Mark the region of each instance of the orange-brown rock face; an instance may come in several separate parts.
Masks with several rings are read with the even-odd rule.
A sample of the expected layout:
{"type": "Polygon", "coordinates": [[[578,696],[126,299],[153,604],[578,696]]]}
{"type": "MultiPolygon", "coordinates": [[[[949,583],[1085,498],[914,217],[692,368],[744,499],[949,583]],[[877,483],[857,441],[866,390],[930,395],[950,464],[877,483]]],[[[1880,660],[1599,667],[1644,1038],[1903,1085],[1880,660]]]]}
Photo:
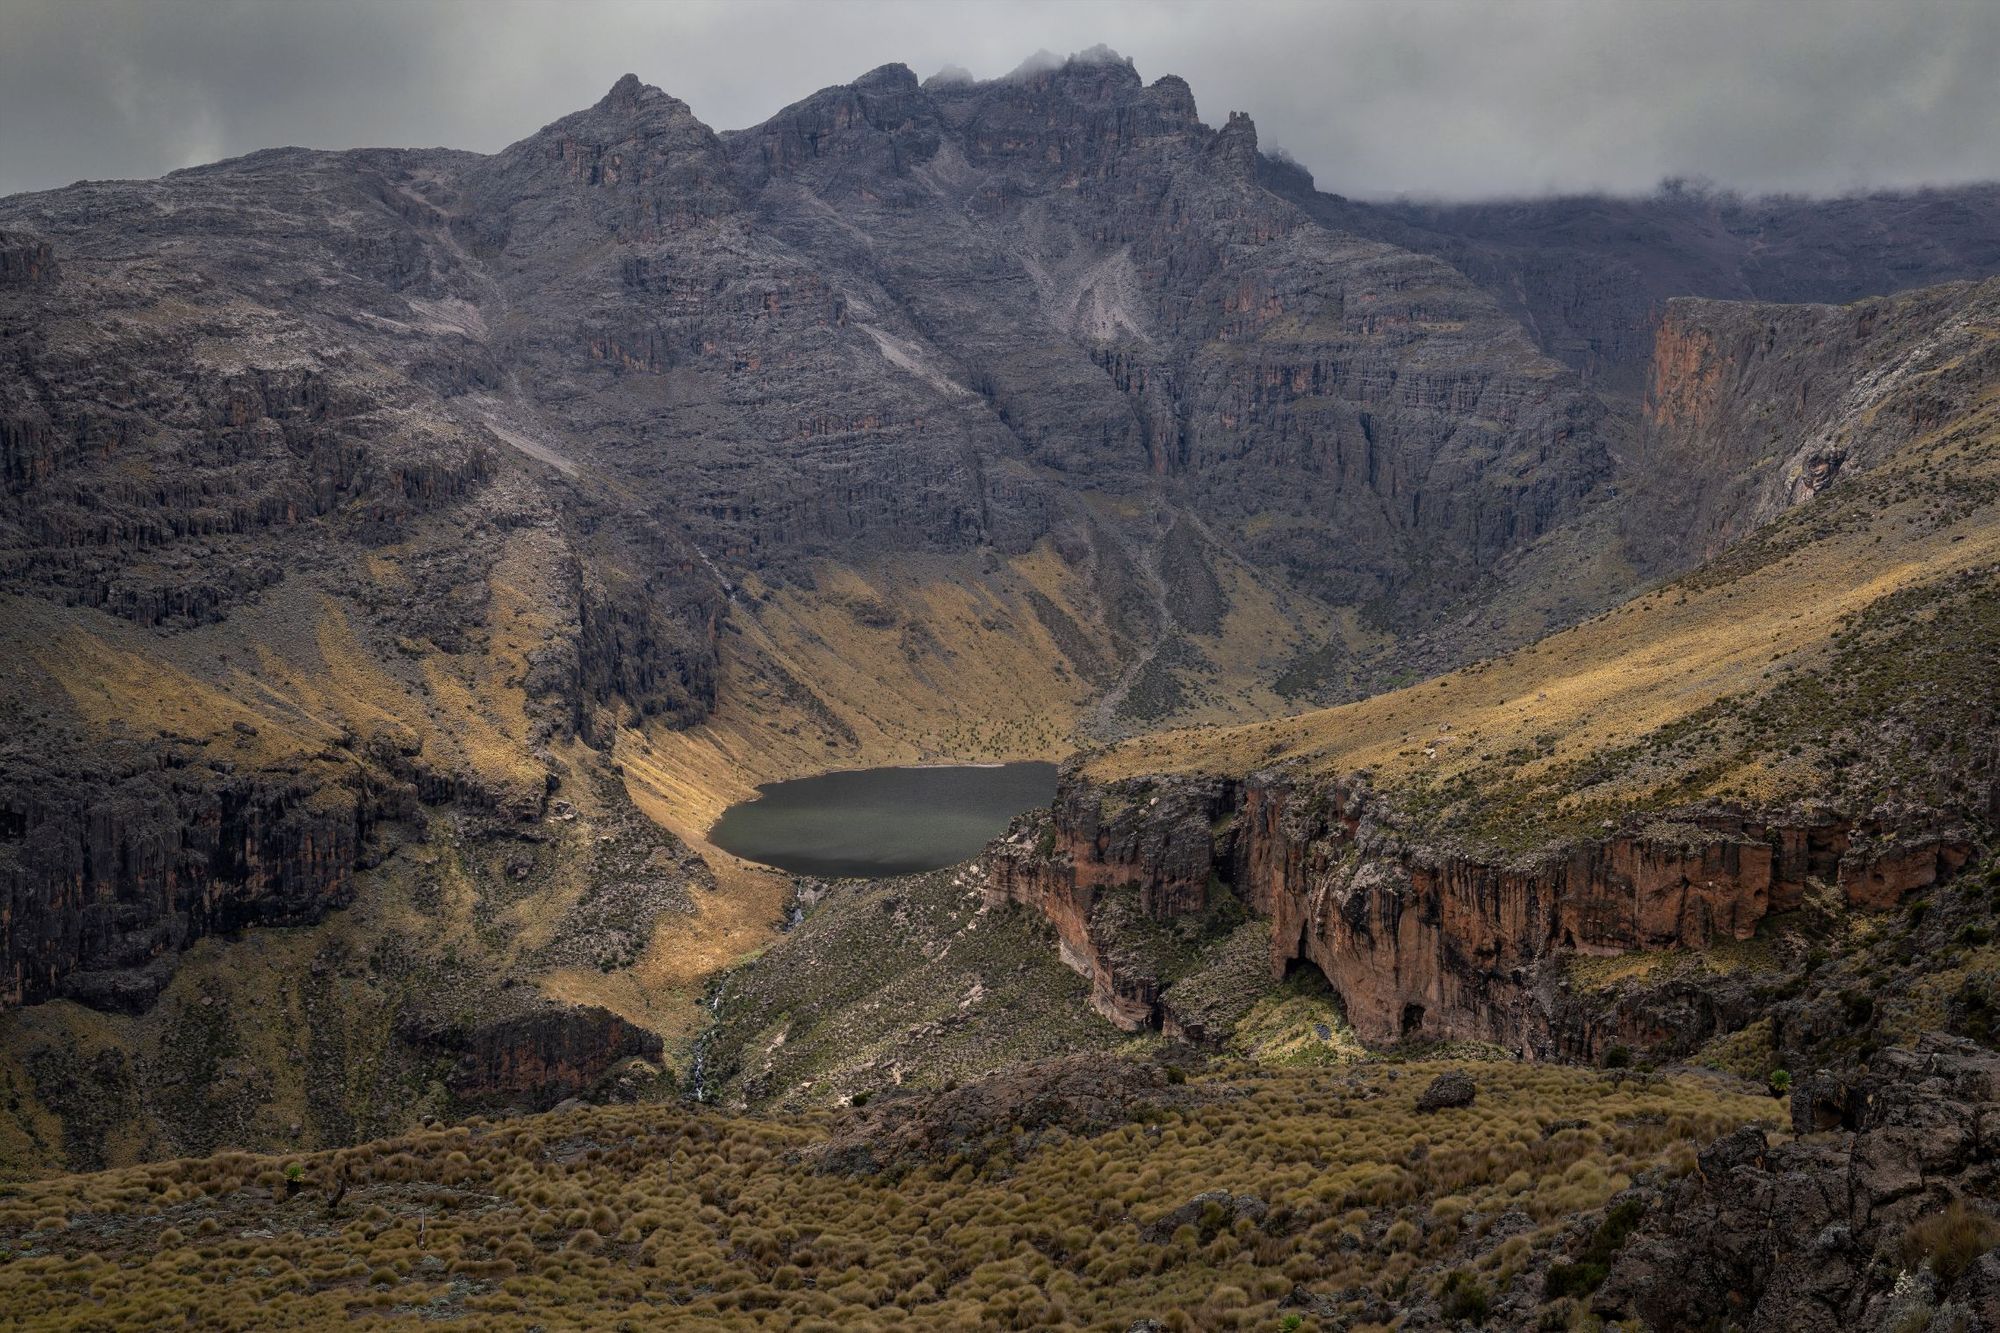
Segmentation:
{"type": "Polygon", "coordinates": [[[1934,884],[1966,863],[1971,854],[1970,840],[1955,832],[1922,831],[1888,841],[1845,858],[1839,869],[1839,886],[1849,904],[1877,911],[1894,907],[1910,894],[1934,884]]]}
{"type": "Polygon", "coordinates": [[[1218,784],[1175,786],[1161,795],[1146,793],[1141,806],[1108,820],[1094,789],[1064,790],[1052,828],[1040,831],[1024,827],[988,848],[986,897],[989,904],[1017,903],[1034,909],[1054,925],[1063,962],[1092,981],[1092,1006],[1122,1029],[1161,1027],[1160,980],[1120,959],[1097,924],[1103,894],[1114,887],[1136,886],[1140,911],[1161,920],[1204,910],[1216,861],[1210,823],[1227,809],[1233,786],[1218,784]]]}
{"type": "Polygon", "coordinates": [[[1493,1041],[1531,1055],[1590,1054],[1602,1044],[1654,1036],[1629,1024],[1583,1022],[1562,1010],[1553,963],[1573,954],[1706,947],[1721,940],[1749,938],[1765,915],[1799,906],[1809,879],[1838,884],[1857,908],[1885,908],[1963,864],[1967,843],[1951,832],[1898,837],[1830,815],[1773,817],[1715,808],[1617,829],[1553,855],[1512,863],[1412,846],[1387,826],[1375,798],[1359,783],[1298,784],[1270,774],[1241,782],[1185,778],[1119,786],[1106,794],[1072,779],[1059,795],[1048,828],[1023,827],[988,851],[988,898],[1032,906],[1055,924],[1065,961],[1093,980],[1095,1006],[1125,1027],[1162,1026],[1169,1020],[1149,979],[1122,968],[1094,927],[1100,896],[1112,886],[1135,885],[1145,912],[1160,920],[1205,907],[1210,880],[1229,887],[1250,911],[1271,920],[1274,975],[1302,961],[1319,968],[1339,995],[1359,1037],[1376,1045],[1410,1037],[1493,1041]]]}
{"type": "Polygon", "coordinates": [[[1945,420],[1968,399],[1969,386],[1990,382],[2000,364],[2000,351],[1981,333],[1986,321],[1971,313],[1994,299],[1988,283],[1947,286],[1848,305],[1785,305],[1680,298],[1668,303],[1657,325],[1631,484],[1651,522],[1635,538],[1635,551],[1649,567],[1675,567],[1716,554],[1759,525],[1806,501],[1844,477],[1867,471],[1945,420]]]}
{"type": "Polygon", "coordinates": [[[1654,358],[1644,406],[1647,421],[1655,427],[1672,430],[1699,430],[1712,418],[1721,387],[1724,368],[1713,335],[1682,311],[1669,313],[1656,330],[1654,358]]]}
{"type": "Polygon", "coordinates": [[[544,1109],[585,1090],[617,1062],[633,1057],[658,1058],[661,1039],[596,1006],[542,1009],[455,1033],[412,1034],[421,1046],[459,1053],[458,1063],[446,1082],[454,1095],[468,1102],[514,1102],[544,1109]]]}

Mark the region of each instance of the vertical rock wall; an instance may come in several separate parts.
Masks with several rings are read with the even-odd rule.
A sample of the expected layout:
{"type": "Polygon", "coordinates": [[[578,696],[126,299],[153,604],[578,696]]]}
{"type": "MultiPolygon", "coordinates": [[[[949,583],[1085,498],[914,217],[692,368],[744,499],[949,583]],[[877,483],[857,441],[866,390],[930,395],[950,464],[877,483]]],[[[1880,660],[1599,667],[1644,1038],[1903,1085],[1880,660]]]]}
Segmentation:
{"type": "Polygon", "coordinates": [[[1161,920],[1203,909],[1211,881],[1229,886],[1252,912],[1271,920],[1273,974],[1304,962],[1326,975],[1361,1040],[1378,1045],[1410,1037],[1492,1041],[1532,1055],[1588,1055],[1619,1037],[1619,1031],[1576,1019],[1559,1001],[1557,962],[1571,955],[1702,947],[1751,936],[1767,913],[1797,908],[1811,879],[1837,883],[1857,908],[1886,907],[1962,865],[1970,845],[1953,831],[1913,830],[1902,834],[1830,815],[1771,816],[1717,807],[1639,823],[1519,863],[1414,846],[1389,826],[1378,799],[1356,780],[1307,783],[1267,773],[1239,781],[1175,778],[1097,788],[1075,777],[1066,781],[1046,823],[1024,823],[988,851],[988,899],[1027,905],[1053,922],[1067,963],[1093,980],[1095,1005],[1124,1027],[1159,1026],[1163,1020],[1150,978],[1123,974],[1092,927],[1100,894],[1113,885],[1136,885],[1145,911],[1161,920]]]}

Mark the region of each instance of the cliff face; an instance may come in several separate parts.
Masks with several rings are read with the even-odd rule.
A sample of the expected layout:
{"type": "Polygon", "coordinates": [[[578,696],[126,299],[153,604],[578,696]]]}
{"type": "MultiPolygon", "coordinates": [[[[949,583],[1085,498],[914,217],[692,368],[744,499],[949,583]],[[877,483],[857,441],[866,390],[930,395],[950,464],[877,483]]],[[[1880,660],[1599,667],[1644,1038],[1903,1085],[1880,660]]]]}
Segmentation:
{"type": "Polygon", "coordinates": [[[1326,975],[1361,1040],[1382,1045],[1406,1038],[1483,1040],[1539,1056],[1589,1056],[1614,1043],[1652,1037],[1643,1015],[1593,1015],[1568,1004],[1559,991],[1560,965],[1573,955],[1704,947],[1721,940],[1749,938],[1766,914],[1796,909],[1810,879],[1836,883],[1855,907],[1884,908],[1962,865],[1972,849],[1967,834],[1946,829],[1886,840],[1876,822],[1716,808],[1642,821],[1519,865],[1415,845],[1396,832],[1365,782],[1342,780],[1302,783],[1268,773],[1240,781],[1164,779],[1099,789],[1075,777],[1066,782],[1046,825],[1024,825],[987,851],[987,899],[1026,905],[1054,924],[1065,961],[1092,980],[1094,1006],[1127,1029],[1174,1024],[1172,988],[1120,966],[1117,944],[1098,927],[1105,889],[1135,885],[1144,912],[1159,920],[1202,911],[1215,893],[1229,893],[1272,924],[1273,974],[1304,963],[1326,975]]]}
{"type": "Polygon", "coordinates": [[[0,1004],[36,1003],[59,995],[130,1012],[143,1010],[168,980],[174,956],[204,935],[229,933],[250,925],[307,925],[346,901],[372,813],[359,793],[322,787],[317,778],[225,773],[171,755],[167,764],[141,754],[136,768],[43,774],[45,780],[6,787],[0,813],[7,844],[0,866],[6,909],[0,916],[0,1004]]]}
{"type": "Polygon", "coordinates": [[[1266,159],[1259,166],[1264,180],[1325,223],[1443,258],[1489,291],[1530,329],[1543,349],[1583,372],[1591,382],[1621,396],[1643,391],[1661,317],[1676,296],[1776,303],[1842,303],[1946,282],[1989,276],[2000,263],[2000,187],[1987,184],[1906,193],[1884,192],[1837,199],[1749,198],[1671,184],[1647,199],[1575,196],[1465,204],[1365,204],[1314,190],[1312,177],[1295,166],[1266,159]]]}
{"type": "Polygon", "coordinates": [[[565,1098],[587,1091],[614,1063],[634,1057],[657,1059],[662,1051],[661,1039],[594,1005],[538,1009],[462,1031],[414,1031],[407,1036],[419,1048],[457,1057],[445,1084],[461,1102],[478,1105],[506,1104],[544,1111],[565,1098]]]}
{"type": "Polygon", "coordinates": [[[59,275],[52,248],[43,238],[16,233],[0,232],[0,285],[26,285],[34,283],[54,281],[59,275]]]}
{"type": "Polygon", "coordinates": [[[1960,417],[2000,372],[2000,343],[1991,338],[1991,312],[2000,301],[2000,285],[1990,281],[1940,286],[1894,298],[1861,301],[1851,306],[1780,305],[1677,299],[1668,303],[1658,328],[1644,400],[1633,492],[1643,503],[1630,526],[1635,547],[1648,564],[1671,567],[1712,556],[1756,527],[1817,495],[1840,479],[1877,466],[1911,441],[1960,417]]]}

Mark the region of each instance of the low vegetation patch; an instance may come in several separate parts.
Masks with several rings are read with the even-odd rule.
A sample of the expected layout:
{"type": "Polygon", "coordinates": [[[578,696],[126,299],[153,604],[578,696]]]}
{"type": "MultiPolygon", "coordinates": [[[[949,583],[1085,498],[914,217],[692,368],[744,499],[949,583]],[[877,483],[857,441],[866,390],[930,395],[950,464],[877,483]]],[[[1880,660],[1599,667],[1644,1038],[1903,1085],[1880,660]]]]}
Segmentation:
{"type": "Polygon", "coordinates": [[[1088,1134],[1054,1123],[1011,1140],[1002,1125],[975,1159],[951,1149],[949,1132],[894,1173],[832,1169],[824,1150],[850,1118],[726,1116],[663,1106],[599,1108],[440,1129],[333,1152],[279,1158],[233,1153],[11,1187],[0,1199],[0,1299],[15,1328],[64,1329],[190,1325],[220,1329],[301,1328],[422,1318],[484,1329],[655,1327],[689,1320],[720,1328],[1121,1328],[1150,1317],[1170,1328],[1326,1328],[1333,1314],[1414,1289],[1436,1291],[1452,1318],[1476,1322],[1505,1301],[1533,1298],[1520,1275],[1552,1256],[1572,1217],[1602,1206],[1638,1172],[1689,1170],[1697,1144],[1773,1111],[1770,1101],[1705,1078],[1616,1078],[1591,1070],[1507,1063],[1363,1065],[1344,1070],[1231,1065],[1148,1083],[1159,1090],[1088,1134]],[[1475,1105],[1418,1117],[1417,1094],[1445,1069],[1460,1069],[1480,1085],[1475,1105]]]}

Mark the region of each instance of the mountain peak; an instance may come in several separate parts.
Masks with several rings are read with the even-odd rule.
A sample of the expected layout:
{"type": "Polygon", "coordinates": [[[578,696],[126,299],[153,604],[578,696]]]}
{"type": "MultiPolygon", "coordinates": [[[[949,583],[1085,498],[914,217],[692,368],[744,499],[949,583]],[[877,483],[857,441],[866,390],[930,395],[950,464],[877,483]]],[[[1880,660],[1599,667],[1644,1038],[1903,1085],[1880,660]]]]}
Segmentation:
{"type": "Polygon", "coordinates": [[[865,90],[915,90],[919,85],[919,81],[910,67],[901,62],[890,62],[872,69],[855,80],[852,86],[865,90]]]}
{"type": "Polygon", "coordinates": [[[1140,82],[1134,62],[1101,42],[1085,50],[1061,58],[1045,48],[1039,49],[1003,78],[1002,82],[1025,82],[1044,75],[1086,70],[1119,71],[1135,86],[1140,82]]]}
{"type": "Polygon", "coordinates": [[[597,104],[599,108],[611,110],[634,110],[646,93],[660,91],[643,84],[635,73],[628,72],[620,77],[608,92],[597,104]]]}
{"type": "Polygon", "coordinates": [[[1211,150],[1218,160],[1227,163],[1234,172],[1244,179],[1254,179],[1259,155],[1257,132],[1253,121],[1248,114],[1231,110],[1225,123],[1216,133],[1211,150]]]}

